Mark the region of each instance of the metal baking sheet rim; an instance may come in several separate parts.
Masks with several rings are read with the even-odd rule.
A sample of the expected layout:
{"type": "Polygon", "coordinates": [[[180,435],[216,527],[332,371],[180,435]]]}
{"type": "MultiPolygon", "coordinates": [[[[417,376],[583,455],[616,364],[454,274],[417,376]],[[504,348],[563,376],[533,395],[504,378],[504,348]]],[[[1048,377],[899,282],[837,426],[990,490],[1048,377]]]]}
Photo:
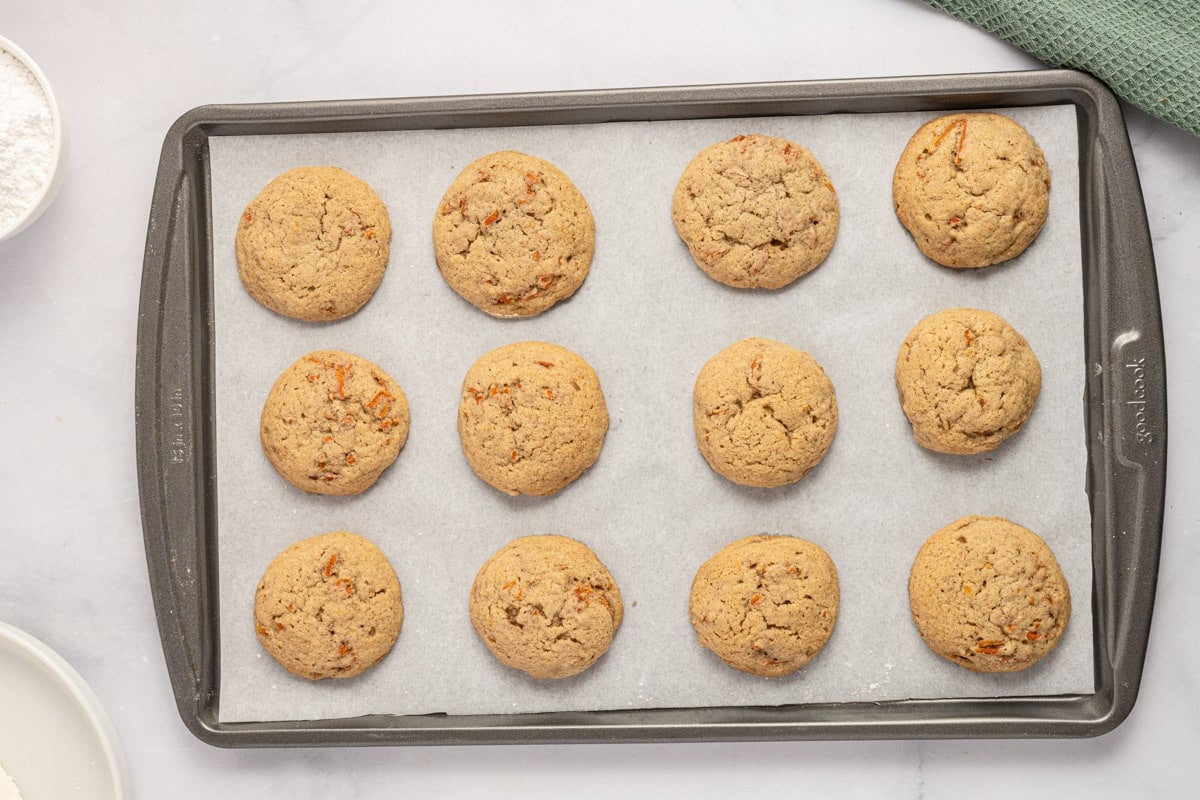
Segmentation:
{"type": "Polygon", "coordinates": [[[1140,186],[1120,106],[1106,86],[1087,75],[1065,69],[1028,72],[452,97],[205,106],[188,111],[169,129],[163,145],[148,226],[140,300],[135,387],[136,446],[145,548],[158,625],[177,708],[188,729],[206,743],[224,747],[836,739],[1089,737],[1109,732],[1128,716],[1136,700],[1150,627],[1161,542],[1166,470],[1166,374],[1156,272],[1140,186]],[[1052,697],[1023,697],[495,715],[371,716],[319,721],[224,723],[217,718],[219,698],[212,357],[211,256],[207,143],[210,136],[580,123],[734,116],[864,113],[1057,104],[1074,104],[1078,118],[1087,383],[1085,397],[1089,446],[1087,485],[1092,508],[1095,693],[1052,697]]]}

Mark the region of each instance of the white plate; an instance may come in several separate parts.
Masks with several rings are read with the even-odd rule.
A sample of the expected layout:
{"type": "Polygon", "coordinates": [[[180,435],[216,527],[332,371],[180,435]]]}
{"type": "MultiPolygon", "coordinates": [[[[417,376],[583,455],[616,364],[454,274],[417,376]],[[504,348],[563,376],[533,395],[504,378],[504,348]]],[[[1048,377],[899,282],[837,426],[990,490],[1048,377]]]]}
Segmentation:
{"type": "Polygon", "coordinates": [[[0,622],[0,765],[14,779],[25,800],[40,798],[88,798],[92,800],[122,800],[129,796],[129,781],[125,761],[112,724],[94,694],[76,671],[56,653],[29,634],[0,622]]]}

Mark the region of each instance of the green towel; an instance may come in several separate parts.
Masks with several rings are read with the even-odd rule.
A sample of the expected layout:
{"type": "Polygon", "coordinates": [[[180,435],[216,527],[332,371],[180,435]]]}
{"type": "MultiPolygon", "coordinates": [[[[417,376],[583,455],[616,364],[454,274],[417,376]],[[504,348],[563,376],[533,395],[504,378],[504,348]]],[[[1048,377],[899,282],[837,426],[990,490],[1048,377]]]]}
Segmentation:
{"type": "Polygon", "coordinates": [[[928,4],[995,34],[1052,66],[1085,70],[1106,83],[1119,97],[1168,122],[1200,136],[1200,0],[983,0],[925,0],[928,4]]]}

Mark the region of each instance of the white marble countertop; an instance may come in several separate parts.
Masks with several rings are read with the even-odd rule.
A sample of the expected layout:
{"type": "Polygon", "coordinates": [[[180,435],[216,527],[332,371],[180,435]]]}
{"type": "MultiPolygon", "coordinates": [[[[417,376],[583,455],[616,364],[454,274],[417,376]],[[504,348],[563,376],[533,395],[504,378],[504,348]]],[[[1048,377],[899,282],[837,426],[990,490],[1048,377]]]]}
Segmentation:
{"type": "Polygon", "coordinates": [[[67,117],[71,146],[68,172],[56,204],[29,230],[0,246],[0,442],[0,618],[46,641],[81,672],[109,711],[127,754],[137,798],[353,797],[379,794],[551,797],[572,793],[669,796],[736,796],[793,790],[814,796],[912,797],[1007,796],[1198,796],[1200,737],[1200,649],[1188,576],[1200,562],[1200,494],[1186,488],[1200,466],[1200,422],[1189,413],[1200,331],[1193,315],[1200,304],[1200,140],[1127,107],[1126,118],[1142,183],[1162,291],[1171,417],[1167,503],[1158,596],[1140,696],[1130,718],[1105,737],[1073,741],[827,742],[228,751],[194,740],[176,714],[155,624],[141,538],[134,454],[133,388],[137,305],[146,225],[161,141],[169,125],[187,109],[204,103],[414,96],[1021,70],[1040,64],[1000,41],[911,0],[858,0],[821,4],[698,2],[521,3],[229,2],[4,3],[0,32],[27,50],[50,76],[67,117]]]}

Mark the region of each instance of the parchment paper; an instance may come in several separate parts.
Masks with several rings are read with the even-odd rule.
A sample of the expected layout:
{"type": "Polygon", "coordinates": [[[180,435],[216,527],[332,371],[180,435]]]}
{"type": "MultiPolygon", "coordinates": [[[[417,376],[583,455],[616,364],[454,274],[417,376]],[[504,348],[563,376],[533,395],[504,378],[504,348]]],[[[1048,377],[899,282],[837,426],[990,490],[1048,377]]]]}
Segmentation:
{"type": "Polygon", "coordinates": [[[213,138],[210,142],[213,203],[221,670],[220,717],[223,721],[315,719],[378,713],[484,713],[1052,694],[1093,691],[1090,518],[1085,486],[1083,307],[1075,111],[1064,106],[1007,109],[1043,146],[1053,175],[1049,221],[1033,246],[1015,262],[980,270],[950,271],[922,258],[891,207],[891,171],[910,134],[932,114],[910,113],[371,133],[213,138]],[[519,149],[551,160],[585,193],[597,221],[596,258],[576,297],[531,320],[494,320],[465,303],[444,284],[433,261],[431,218],[447,185],[471,159],[499,149],[519,149]],[[823,162],[840,196],[841,222],[837,243],[825,264],[782,291],[750,293],[721,286],[696,269],[672,226],[672,189],[691,156],[713,142],[751,131],[786,137],[809,148],[823,162]],[[1074,599],[1071,627],[1053,656],[1021,674],[972,674],[934,656],[921,641],[907,611],[907,577],[915,551],[934,530],[968,513],[1006,516],[1040,533],[1064,567],[1074,599]],[[243,207],[279,172],[303,164],[337,164],[369,182],[387,203],[395,231],[388,271],[375,297],[356,316],[332,324],[302,324],[273,314],[250,299],[238,280],[232,240],[243,207]],[[506,342],[537,339],[558,343],[587,358],[601,378],[612,420],[600,460],[572,486],[549,498],[506,497],[475,478],[460,452],[455,415],[463,374],[479,355],[506,342]],[[336,529],[356,531],[382,547],[401,580],[406,617],[396,649],[375,668],[352,680],[310,682],[291,676],[260,650],[250,615],[257,581],[275,554],[300,538],[336,529]],[[738,487],[709,470],[694,445],[690,398],[696,373],[708,358],[735,340],[754,335],[783,340],[814,355],[833,380],[841,410],[838,434],[823,464],[795,485],[770,491],[738,487]],[[582,676],[539,683],[498,664],[475,637],[466,612],[469,587],[479,566],[510,538],[533,533],[561,533],[588,543],[613,572],[625,599],[625,620],[608,654],[582,676]],[[1044,368],[1043,390],[1029,424],[992,455],[965,458],[936,455],[916,446],[897,399],[892,373],[899,344],[919,318],[942,308],[964,305],[994,310],[1026,336],[1044,368]],[[413,419],[407,447],[374,488],[355,498],[309,496],[288,486],[265,461],[257,437],[262,402],[280,370],[317,347],[345,349],[379,363],[403,386],[413,419]],[[757,532],[797,535],[824,546],[839,569],[842,606],[827,648],[805,668],[784,679],[762,679],[736,672],[697,645],[686,605],[697,566],[729,541],[757,532]]]}

